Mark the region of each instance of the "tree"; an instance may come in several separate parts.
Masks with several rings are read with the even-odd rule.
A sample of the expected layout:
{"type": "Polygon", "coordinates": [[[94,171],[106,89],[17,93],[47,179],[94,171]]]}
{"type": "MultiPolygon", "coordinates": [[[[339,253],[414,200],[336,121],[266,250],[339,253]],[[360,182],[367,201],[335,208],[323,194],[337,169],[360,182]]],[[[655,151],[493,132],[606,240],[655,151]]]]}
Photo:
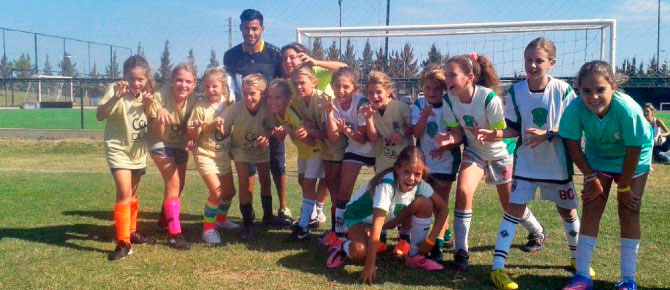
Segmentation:
{"type": "Polygon", "coordinates": [[[52,69],[49,59],[49,55],[47,54],[45,58],[45,61],[43,69],[43,74],[47,76],[53,76],[52,69]]]}
{"type": "Polygon", "coordinates": [[[96,63],[94,63],[92,68],[91,70],[90,77],[95,79],[99,78],[98,71],[97,72],[97,67],[96,63]]]}
{"type": "Polygon", "coordinates": [[[115,79],[119,78],[120,74],[119,68],[119,64],[117,60],[117,55],[116,51],[114,51],[112,57],[111,64],[106,66],[106,76],[111,79],[115,79]]]}
{"type": "Polygon", "coordinates": [[[646,75],[649,76],[657,76],[659,71],[659,67],[658,62],[656,55],[653,55],[651,59],[647,68],[647,72],[646,75]]]}
{"type": "Polygon", "coordinates": [[[207,68],[218,67],[221,65],[217,59],[216,54],[214,49],[212,49],[211,52],[210,61],[207,67],[207,68]]]}
{"type": "Polygon", "coordinates": [[[629,76],[633,77],[637,76],[637,72],[636,57],[633,57],[631,63],[631,65],[629,71],[629,76]]]}
{"type": "Polygon", "coordinates": [[[442,54],[441,53],[438,49],[435,43],[433,43],[430,48],[426,58],[427,59],[422,62],[421,66],[425,69],[431,65],[436,64],[441,64],[443,60],[442,54]]]}
{"type": "Polygon", "coordinates": [[[400,66],[401,70],[399,72],[402,78],[412,78],[416,77],[419,71],[417,61],[414,56],[413,49],[409,43],[410,42],[406,42],[402,50],[399,55],[396,53],[399,58],[400,62],[400,66]]]}
{"type": "Polygon", "coordinates": [[[14,63],[14,67],[17,72],[17,76],[20,78],[27,78],[33,75],[33,68],[31,64],[31,59],[29,53],[28,55],[22,54],[14,63]]]}
{"type": "Polygon", "coordinates": [[[331,45],[328,50],[327,59],[333,61],[340,61],[340,57],[341,57],[340,53],[340,49],[338,48],[337,43],[334,39],[331,45]]]}
{"type": "Polygon", "coordinates": [[[342,60],[343,62],[347,63],[349,67],[355,70],[358,70],[358,63],[356,59],[356,55],[353,44],[352,44],[350,39],[347,39],[346,49],[343,55],[342,60]]]}
{"type": "Polygon", "coordinates": [[[156,74],[156,80],[161,80],[165,82],[171,79],[171,75],[172,65],[170,59],[169,44],[169,40],[166,40],[165,43],[164,50],[161,57],[161,64],[157,73],[156,74]]]}
{"type": "Polygon", "coordinates": [[[321,41],[321,38],[315,38],[313,43],[312,54],[313,59],[322,60],[324,59],[324,55],[323,48],[321,41]]]}
{"type": "Polygon", "coordinates": [[[2,58],[0,61],[0,78],[10,78],[12,74],[13,65],[15,65],[11,62],[7,60],[9,59],[4,54],[2,58]]]}
{"type": "Polygon", "coordinates": [[[382,47],[380,47],[378,51],[375,54],[375,59],[373,67],[374,70],[383,71],[385,71],[386,57],[386,56],[382,47]]]}
{"type": "Polygon", "coordinates": [[[638,71],[637,72],[637,76],[644,76],[645,72],[644,67],[644,61],[641,61],[639,67],[638,71]]]}
{"type": "Polygon", "coordinates": [[[361,72],[361,77],[363,77],[367,76],[369,72],[373,69],[374,65],[374,63],[373,59],[374,53],[371,49],[371,46],[368,39],[365,44],[364,49],[362,53],[362,58],[360,66],[361,72]]]}
{"type": "Polygon", "coordinates": [[[138,42],[138,45],[136,51],[136,55],[141,56],[141,57],[146,59],[145,53],[143,47],[141,46],[141,42],[138,42]]]}
{"type": "Polygon", "coordinates": [[[660,70],[660,77],[670,77],[670,72],[666,61],[664,61],[661,63],[660,70]]]}
{"type": "Polygon", "coordinates": [[[197,70],[196,60],[194,54],[193,49],[190,49],[187,57],[187,61],[191,63],[197,72],[197,70]]]}
{"type": "MultiPolygon", "coordinates": [[[[61,74],[62,76],[75,77],[77,76],[76,63],[74,63],[73,64],[71,55],[69,53],[65,52],[62,60],[59,64],[58,66],[61,70],[61,74]]],[[[113,59],[115,60],[115,53],[113,59]]],[[[118,67],[117,65],[117,69],[118,71],[118,67]]]]}

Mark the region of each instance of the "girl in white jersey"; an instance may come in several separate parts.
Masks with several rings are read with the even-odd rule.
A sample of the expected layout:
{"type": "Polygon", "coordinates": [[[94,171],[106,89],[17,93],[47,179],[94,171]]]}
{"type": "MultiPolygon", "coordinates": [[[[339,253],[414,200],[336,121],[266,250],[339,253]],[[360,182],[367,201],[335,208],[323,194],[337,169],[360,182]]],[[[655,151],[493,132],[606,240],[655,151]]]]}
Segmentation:
{"type": "Polygon", "coordinates": [[[410,267],[433,271],[444,269],[440,264],[427,258],[426,255],[435,244],[438,234],[441,229],[446,218],[447,210],[443,200],[433,192],[432,188],[424,181],[427,177],[425,160],[422,151],[413,145],[408,145],[398,155],[393,166],[378,173],[365,185],[360,187],[347,206],[344,215],[345,222],[349,230],[348,240],[341,244],[334,247],[329,253],[326,265],[329,268],[337,268],[343,265],[345,257],[366,262],[361,277],[362,283],[373,284],[376,274],[376,258],[382,230],[394,228],[401,224],[411,224],[412,240],[410,253],[405,257],[405,264],[410,267]],[[436,222],[429,235],[431,218],[434,213],[436,222]]]}
{"type": "MultiPolygon", "coordinates": [[[[518,285],[508,277],[504,270],[505,261],[514,238],[517,224],[523,218],[527,203],[534,199],[536,190],[540,189],[542,199],[554,202],[563,220],[563,225],[572,257],[571,264],[574,269],[577,246],[577,235],[580,225],[576,209],[579,204],[572,181],[573,167],[564,146],[564,142],[557,134],[559,121],[566,107],[576,96],[570,85],[547,74],[553,67],[556,62],[556,47],[549,39],[537,38],[529,43],[524,51],[525,67],[527,79],[512,86],[505,99],[505,115],[508,127],[504,131],[506,137],[518,137],[516,148],[514,153],[515,159],[509,209],[501,219],[493,260],[491,279],[499,289],[517,289],[518,285]]],[[[545,238],[544,230],[541,235],[529,237],[529,243],[521,249],[532,253],[541,250],[545,238]]]]}
{"type": "MultiPolygon", "coordinates": [[[[449,59],[447,67],[448,105],[443,108],[453,112],[442,114],[449,128],[461,127],[465,131],[466,143],[458,175],[454,217],[454,230],[456,251],[454,255],[454,269],[460,271],[467,271],[469,258],[467,239],[471,221],[474,194],[482,178],[486,177],[486,182],[495,184],[503,210],[507,212],[511,187],[513,159],[507,151],[507,145],[502,141],[503,131],[506,127],[503,112],[503,102],[497,94],[500,82],[490,61],[485,57],[474,54],[458,56],[449,59]]],[[[529,210],[522,222],[531,233],[542,234],[542,228],[529,210]]],[[[451,133],[439,136],[438,141],[446,141],[441,145],[450,145],[458,140],[451,133]]]]}
{"type": "Polygon", "coordinates": [[[346,205],[349,201],[357,178],[362,166],[374,167],[375,153],[372,143],[368,142],[366,135],[365,118],[358,112],[364,105],[369,104],[369,100],[362,95],[357,93],[359,88],[358,84],[359,78],[356,70],[349,68],[340,68],[333,76],[332,87],[338,102],[332,102],[332,106],[328,110],[328,119],[327,128],[328,138],[334,142],[341,138],[346,138],[343,161],[341,167],[338,192],[331,193],[331,201],[335,208],[331,231],[323,238],[322,245],[333,247],[342,242],[346,231],[343,218],[346,205]]]}
{"type": "Polygon", "coordinates": [[[663,121],[659,118],[655,117],[656,110],[652,103],[646,103],[643,109],[643,111],[645,118],[651,125],[653,130],[654,136],[653,159],[655,162],[668,163],[670,162],[670,155],[667,153],[670,148],[670,138],[667,137],[670,136],[670,131],[663,121]]]}
{"type": "Polygon", "coordinates": [[[137,232],[138,196],[138,187],[141,176],[145,174],[147,149],[147,113],[152,105],[155,82],[150,71],[148,62],[140,56],[132,56],[124,62],[124,80],[109,87],[98,107],[96,117],[99,121],[106,120],[106,124],[104,137],[106,158],[116,185],[116,201],[114,211],[114,215],[117,237],[117,245],[115,249],[109,256],[110,260],[120,260],[132,253],[130,244],[154,244],[154,239],[141,235],[137,232]]]}

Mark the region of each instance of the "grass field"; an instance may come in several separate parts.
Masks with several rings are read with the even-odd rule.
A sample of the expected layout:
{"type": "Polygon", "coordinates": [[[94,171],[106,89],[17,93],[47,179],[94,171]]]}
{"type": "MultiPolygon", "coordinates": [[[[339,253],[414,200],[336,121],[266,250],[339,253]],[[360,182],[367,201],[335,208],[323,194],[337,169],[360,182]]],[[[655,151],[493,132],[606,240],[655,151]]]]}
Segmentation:
{"type": "MultiPolygon", "coordinates": [[[[0,288],[8,289],[63,288],[225,288],[277,288],[281,289],[348,288],[358,287],[357,279],[362,269],[362,264],[351,264],[331,272],[325,269],[326,251],[311,242],[307,244],[285,242],[289,231],[259,227],[257,239],[250,243],[241,242],[240,231],[221,232],[225,244],[218,247],[209,247],[199,243],[203,208],[207,192],[190,161],[182,207],[182,220],[188,231],[185,237],[194,244],[192,250],[181,252],[167,248],[165,237],[155,233],[153,227],[158,215],[162,194],[162,180],[152,163],[140,186],[140,230],[159,239],[156,246],[134,246],[134,254],[128,259],[117,262],[108,262],[106,256],[114,247],[113,207],[115,192],[113,182],[106,165],[101,141],[87,140],[49,141],[0,141],[0,266],[0,288]]],[[[403,262],[384,252],[378,260],[378,287],[390,288],[455,289],[493,289],[488,277],[497,226],[502,215],[493,186],[482,185],[477,195],[470,238],[472,269],[466,273],[439,272],[431,273],[406,268],[403,262]]],[[[646,191],[642,214],[643,232],[638,271],[639,284],[645,288],[670,289],[669,258],[666,252],[670,247],[666,225],[670,224],[669,201],[666,186],[670,180],[670,166],[655,165],[646,191]]],[[[569,257],[560,219],[550,202],[533,202],[531,207],[548,231],[549,238],[545,251],[535,255],[527,255],[516,248],[512,249],[508,262],[509,273],[525,289],[559,289],[572,277],[567,268],[569,257]]],[[[593,263],[598,275],[596,289],[611,289],[619,274],[619,233],[616,218],[616,204],[612,201],[606,210],[593,263]]],[[[296,183],[295,164],[289,164],[289,205],[295,215],[299,213],[300,195],[296,183]]],[[[230,214],[234,221],[241,222],[236,197],[230,214]]],[[[518,230],[515,246],[525,241],[525,230],[518,230]]],[[[289,160],[295,160],[293,146],[289,146],[289,160]]],[[[255,205],[257,213],[261,212],[259,199],[256,194],[255,205]]],[[[367,180],[371,176],[368,170],[358,180],[367,180]]],[[[391,245],[395,243],[395,233],[390,233],[391,245]]]]}

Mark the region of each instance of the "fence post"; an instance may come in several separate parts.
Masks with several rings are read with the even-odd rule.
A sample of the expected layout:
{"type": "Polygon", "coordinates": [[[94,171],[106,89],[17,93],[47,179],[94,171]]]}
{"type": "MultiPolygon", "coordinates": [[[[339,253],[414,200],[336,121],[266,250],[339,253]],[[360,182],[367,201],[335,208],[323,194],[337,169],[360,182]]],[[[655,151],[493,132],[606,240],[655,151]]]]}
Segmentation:
{"type": "Polygon", "coordinates": [[[83,89],[81,81],[79,82],[80,92],[79,91],[80,99],[80,110],[81,116],[80,114],[81,120],[81,127],[82,131],[85,127],[84,124],[84,96],[83,89]]]}
{"type": "Polygon", "coordinates": [[[11,92],[12,106],[13,108],[14,106],[14,84],[13,79],[10,79],[11,92]]]}

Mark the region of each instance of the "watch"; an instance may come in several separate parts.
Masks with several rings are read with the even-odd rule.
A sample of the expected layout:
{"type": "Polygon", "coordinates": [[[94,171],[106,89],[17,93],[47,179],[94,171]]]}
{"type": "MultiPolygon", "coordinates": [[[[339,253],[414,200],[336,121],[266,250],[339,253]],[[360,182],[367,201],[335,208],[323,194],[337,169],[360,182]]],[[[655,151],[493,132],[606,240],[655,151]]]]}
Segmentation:
{"type": "Polygon", "coordinates": [[[550,143],[556,135],[556,132],[552,131],[553,130],[548,130],[547,135],[547,139],[550,143]]]}

